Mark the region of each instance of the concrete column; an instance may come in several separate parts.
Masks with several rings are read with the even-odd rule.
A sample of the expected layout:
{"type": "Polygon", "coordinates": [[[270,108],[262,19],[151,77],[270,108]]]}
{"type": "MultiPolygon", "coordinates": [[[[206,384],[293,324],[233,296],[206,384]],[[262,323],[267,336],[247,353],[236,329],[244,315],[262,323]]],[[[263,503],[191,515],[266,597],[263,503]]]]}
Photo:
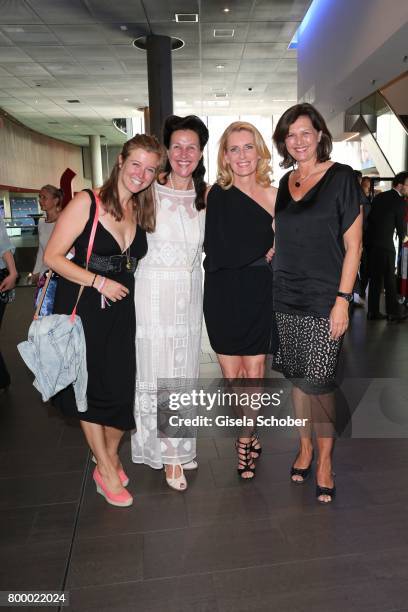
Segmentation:
{"type": "Polygon", "coordinates": [[[172,61],[171,54],[171,38],[167,36],[149,35],[146,39],[148,79],[149,105],[150,133],[162,140],[162,129],[165,118],[173,113],[172,61]]]}
{"type": "Polygon", "coordinates": [[[91,159],[92,187],[100,187],[103,183],[102,161],[101,150],[100,135],[90,135],[89,140],[91,159]]]}

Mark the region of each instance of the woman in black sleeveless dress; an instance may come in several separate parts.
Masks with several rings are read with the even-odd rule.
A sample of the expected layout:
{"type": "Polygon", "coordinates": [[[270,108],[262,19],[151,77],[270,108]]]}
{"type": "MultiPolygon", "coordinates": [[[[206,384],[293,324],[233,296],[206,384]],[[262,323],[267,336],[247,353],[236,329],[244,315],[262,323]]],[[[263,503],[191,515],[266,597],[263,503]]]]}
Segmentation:
{"type": "MultiPolygon", "coordinates": [[[[270,172],[270,154],[260,133],[253,125],[245,122],[235,122],[228,127],[221,138],[218,156],[218,181],[208,192],[204,247],[205,253],[204,315],[211,346],[216,353],[224,376],[228,380],[245,378],[260,379],[264,377],[265,357],[271,348],[272,328],[272,269],[265,256],[274,244],[274,236],[272,227],[276,189],[271,187],[270,172]]],[[[236,440],[239,461],[238,472],[243,479],[254,477],[255,464],[254,460],[260,455],[261,447],[255,431],[247,431],[236,440]]]]}
{"type": "Polygon", "coordinates": [[[161,159],[161,147],[154,137],[138,135],[125,144],[111,175],[100,190],[93,192],[86,190],[78,193],[61,214],[47,247],[44,258],[47,265],[60,275],[53,313],[70,314],[76,302],[80,284],[85,286],[78,304],[77,313],[81,319],[85,334],[88,377],[86,413],[78,411],[72,386],[66,388],[55,396],[54,401],[64,414],[78,418],[97,464],[93,476],[99,493],[103,495],[108,503],[118,506],[130,506],[134,500],[124,487],[129,483],[118,456],[118,446],[124,431],[135,428],[133,413],[135,381],[135,347],[134,272],[138,261],[147,251],[146,231],[154,230],[154,207],[149,187],[156,176],[161,159]],[[99,214],[90,261],[86,271],[86,255],[98,202],[99,214]],[[64,256],[73,245],[75,254],[71,261],[64,256]]]}

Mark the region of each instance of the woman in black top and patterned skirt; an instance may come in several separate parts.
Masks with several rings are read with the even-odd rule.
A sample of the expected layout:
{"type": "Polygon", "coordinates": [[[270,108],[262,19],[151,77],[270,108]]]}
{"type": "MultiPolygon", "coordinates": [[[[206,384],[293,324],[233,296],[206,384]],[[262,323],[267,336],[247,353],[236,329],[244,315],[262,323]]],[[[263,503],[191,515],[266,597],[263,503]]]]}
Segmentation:
{"type": "Polygon", "coordinates": [[[303,483],[309,475],[313,459],[312,433],[316,435],[319,456],[317,466],[317,501],[330,504],[335,495],[332,467],[335,414],[334,396],[336,368],[344,334],[348,326],[348,311],[361,254],[362,219],[360,209],[362,194],[352,169],[348,166],[330,161],[332,141],[324,119],[311,104],[298,104],[286,111],[280,119],[274,133],[274,141],[283,159],[282,166],[294,168],[281,179],[277,198],[275,215],[274,306],[279,338],[279,350],[274,361],[274,367],[294,382],[293,402],[297,418],[308,419],[300,434],[300,449],[291,470],[292,483],[303,483]]]}
{"type": "MultiPolygon", "coordinates": [[[[221,137],[218,156],[218,181],[208,192],[204,246],[205,254],[204,316],[211,345],[217,355],[224,377],[229,380],[246,378],[259,379],[264,377],[265,357],[269,351],[272,332],[272,270],[264,255],[273,247],[274,236],[272,227],[276,190],[270,183],[270,154],[259,131],[251,124],[244,122],[235,122],[229,126],[221,137]]],[[[260,455],[261,449],[256,433],[252,430],[237,439],[238,471],[243,479],[254,477],[255,459],[260,455]]]]}
{"type": "Polygon", "coordinates": [[[153,199],[148,188],[156,177],[162,154],[162,148],[153,136],[137,135],[125,144],[109,178],[100,190],[79,192],[61,214],[47,246],[44,258],[47,265],[59,274],[54,310],[56,314],[71,314],[76,301],[80,284],[85,287],[78,304],[77,312],[81,319],[85,335],[88,377],[87,394],[87,411],[79,412],[71,385],[55,396],[54,402],[64,414],[78,418],[97,465],[93,475],[97,489],[111,505],[128,507],[134,500],[124,487],[129,483],[118,456],[118,446],[124,431],[136,427],[133,415],[135,383],[135,342],[134,273],[137,262],[147,251],[146,231],[153,231],[155,222],[153,199]],[[94,222],[97,203],[99,199],[99,214],[89,266],[85,270],[87,249],[94,222]],[[74,245],[75,255],[71,261],[64,256],[74,245]]]}

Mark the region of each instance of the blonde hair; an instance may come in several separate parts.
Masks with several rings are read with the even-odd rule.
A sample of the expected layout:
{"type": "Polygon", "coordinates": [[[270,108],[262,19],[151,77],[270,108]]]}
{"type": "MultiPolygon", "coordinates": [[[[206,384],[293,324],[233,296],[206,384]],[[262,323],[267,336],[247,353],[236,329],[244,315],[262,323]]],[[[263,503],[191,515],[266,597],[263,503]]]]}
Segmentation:
{"type": "Polygon", "coordinates": [[[225,130],[220,139],[217,161],[217,183],[224,189],[229,189],[233,184],[234,175],[231,169],[225,158],[225,154],[227,150],[227,144],[229,136],[234,132],[246,131],[250,132],[253,136],[256,150],[259,157],[256,172],[256,182],[264,187],[269,187],[272,183],[270,176],[272,169],[270,164],[271,158],[271,154],[261,134],[257,128],[250,123],[242,121],[238,121],[230,124],[225,130]]]}

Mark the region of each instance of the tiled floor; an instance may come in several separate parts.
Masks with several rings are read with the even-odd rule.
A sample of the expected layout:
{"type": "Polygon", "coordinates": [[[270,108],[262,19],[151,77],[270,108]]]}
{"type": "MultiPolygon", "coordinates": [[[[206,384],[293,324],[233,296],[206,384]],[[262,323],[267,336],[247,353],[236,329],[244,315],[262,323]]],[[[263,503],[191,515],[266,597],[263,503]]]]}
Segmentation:
{"type": "MultiPolygon", "coordinates": [[[[217,436],[198,439],[199,471],[188,474],[189,490],[181,495],[166,487],[162,473],[130,462],[129,438],[125,440],[121,452],[136,502],[130,509],[110,508],[95,491],[90,477],[91,461],[78,426],[64,422],[51,407],[42,403],[29,374],[16,352],[15,344],[25,337],[31,314],[31,289],[18,289],[17,302],[10,307],[3,324],[1,344],[14,380],[10,392],[0,397],[0,590],[67,589],[71,597],[70,611],[211,612],[334,612],[345,609],[351,612],[401,612],[408,610],[408,558],[407,554],[408,464],[408,429],[406,420],[396,424],[397,439],[342,439],[337,442],[335,467],[338,497],[331,507],[319,507],[314,498],[313,480],[297,488],[289,483],[288,472],[297,444],[293,438],[263,436],[264,450],[254,483],[242,482],[237,478],[232,438],[217,436]]],[[[366,324],[363,311],[356,311],[345,346],[343,368],[345,377],[406,377],[408,361],[408,325],[366,324]]],[[[206,338],[203,343],[202,375],[219,376],[219,368],[206,338]]]]}

